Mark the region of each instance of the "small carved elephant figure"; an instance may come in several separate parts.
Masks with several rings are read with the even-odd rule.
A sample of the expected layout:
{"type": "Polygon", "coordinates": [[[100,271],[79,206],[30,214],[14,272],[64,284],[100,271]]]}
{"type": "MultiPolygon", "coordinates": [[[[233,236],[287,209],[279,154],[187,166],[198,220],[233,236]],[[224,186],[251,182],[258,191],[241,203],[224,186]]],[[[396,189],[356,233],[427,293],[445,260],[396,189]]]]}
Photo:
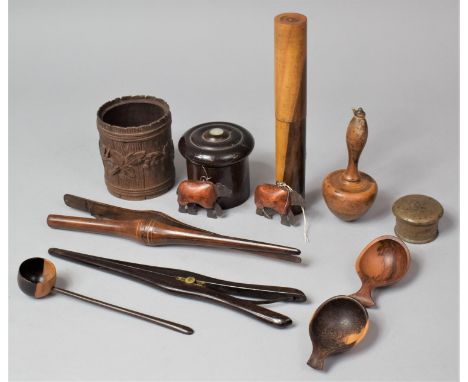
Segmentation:
{"type": "Polygon", "coordinates": [[[216,183],[206,180],[202,180],[198,181],[194,180],[184,180],[179,185],[177,191],[179,208],[179,212],[194,214],[198,213],[198,207],[206,208],[208,217],[215,218],[222,215],[222,209],[217,202],[218,197],[228,197],[232,195],[232,191],[227,187],[220,183],[216,183]]]}
{"type": "Polygon", "coordinates": [[[293,206],[303,206],[303,199],[301,195],[288,187],[277,184],[259,184],[255,190],[255,204],[257,209],[256,212],[257,214],[271,219],[274,213],[278,213],[281,217],[281,223],[288,226],[294,223],[294,215],[291,208],[293,206]]]}

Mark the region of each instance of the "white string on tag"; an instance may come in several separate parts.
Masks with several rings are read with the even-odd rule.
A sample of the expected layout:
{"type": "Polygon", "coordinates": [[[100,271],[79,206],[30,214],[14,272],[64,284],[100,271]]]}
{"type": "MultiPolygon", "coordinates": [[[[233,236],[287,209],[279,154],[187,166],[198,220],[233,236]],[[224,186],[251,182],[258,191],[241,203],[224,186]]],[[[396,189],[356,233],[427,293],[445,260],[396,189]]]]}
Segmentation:
{"type": "Polygon", "coordinates": [[[302,211],[303,218],[304,222],[304,227],[303,231],[304,237],[305,242],[308,243],[310,242],[308,235],[308,224],[305,211],[304,204],[304,200],[302,196],[286,183],[284,182],[276,182],[276,186],[283,187],[287,189],[289,193],[295,193],[298,197],[300,201],[299,205],[302,211]]]}
{"type": "Polygon", "coordinates": [[[202,168],[205,174],[205,175],[200,176],[200,180],[203,181],[208,181],[212,178],[210,177],[209,177],[206,170],[204,166],[202,164],[202,168]]]}

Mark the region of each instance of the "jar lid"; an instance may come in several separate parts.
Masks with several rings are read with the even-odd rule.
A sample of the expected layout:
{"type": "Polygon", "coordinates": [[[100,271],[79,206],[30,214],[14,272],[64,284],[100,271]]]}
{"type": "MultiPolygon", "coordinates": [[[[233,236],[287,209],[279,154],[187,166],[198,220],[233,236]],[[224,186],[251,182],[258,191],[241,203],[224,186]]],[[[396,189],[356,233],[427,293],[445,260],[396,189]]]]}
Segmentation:
{"type": "Polygon", "coordinates": [[[396,217],[412,224],[419,225],[426,225],[435,224],[443,214],[444,211],[442,206],[438,201],[431,197],[423,195],[416,194],[412,195],[407,195],[400,198],[393,204],[392,211],[396,217]]]}
{"type": "Polygon", "coordinates": [[[179,141],[179,149],[182,155],[188,160],[197,164],[204,165],[211,167],[224,167],[240,161],[249,155],[253,149],[254,145],[254,138],[246,129],[238,125],[227,122],[209,122],[192,127],[184,134],[179,141]]]}

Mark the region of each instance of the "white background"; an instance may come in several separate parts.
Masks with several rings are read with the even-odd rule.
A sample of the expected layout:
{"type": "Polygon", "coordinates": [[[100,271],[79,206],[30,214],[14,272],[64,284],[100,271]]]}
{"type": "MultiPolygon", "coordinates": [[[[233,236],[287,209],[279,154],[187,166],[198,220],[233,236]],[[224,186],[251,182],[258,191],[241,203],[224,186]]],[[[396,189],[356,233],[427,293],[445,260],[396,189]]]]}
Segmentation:
{"type": "MultiPolygon", "coordinates": [[[[456,379],[458,372],[458,6],[455,1],[212,2],[86,2],[16,1],[11,4],[10,79],[10,377],[16,379],[275,379],[279,380],[340,379],[456,379]],[[105,189],[97,142],[94,113],[102,103],[115,97],[130,94],[150,94],[164,98],[172,106],[174,143],[190,126],[212,120],[229,120],[247,127],[257,140],[250,164],[252,185],[274,179],[273,16],[284,11],[299,11],[309,17],[307,200],[311,243],[303,244],[301,228],[288,228],[255,215],[252,197],[221,221],[178,214],[174,190],[156,199],[143,202],[124,202],[109,195],[105,189]],[[296,324],[281,331],[219,306],[178,297],[96,270],[54,259],[59,275],[59,286],[190,325],[197,331],[191,338],[60,296],[35,301],[22,294],[16,286],[17,265],[27,257],[46,255],[50,245],[130,261],[181,268],[231,280],[299,287],[310,297],[307,304],[276,304],[273,308],[290,316],[296,324]],[[327,373],[319,373],[305,365],[311,349],[307,328],[310,315],[322,301],[334,295],[354,292],[359,286],[353,263],[362,248],[376,236],[392,233],[394,220],[390,210],[393,200],[406,193],[426,193],[438,199],[445,208],[440,237],[430,245],[408,245],[413,255],[413,268],[401,283],[376,293],[378,308],[369,311],[371,324],[367,338],[352,351],[327,361],[327,373]],[[125,240],[49,229],[44,222],[48,213],[80,214],[63,205],[62,195],[67,192],[126,207],[159,209],[192,224],[223,233],[301,247],[304,260],[301,266],[234,252],[177,247],[147,248],[125,240]],[[363,106],[368,115],[369,139],[361,160],[361,169],[376,178],[381,191],[370,213],[356,223],[343,223],[329,213],[320,195],[321,180],[328,172],[346,165],[344,134],[353,106],[363,106]]],[[[184,160],[176,153],[177,180],[185,176],[184,160]]]]}

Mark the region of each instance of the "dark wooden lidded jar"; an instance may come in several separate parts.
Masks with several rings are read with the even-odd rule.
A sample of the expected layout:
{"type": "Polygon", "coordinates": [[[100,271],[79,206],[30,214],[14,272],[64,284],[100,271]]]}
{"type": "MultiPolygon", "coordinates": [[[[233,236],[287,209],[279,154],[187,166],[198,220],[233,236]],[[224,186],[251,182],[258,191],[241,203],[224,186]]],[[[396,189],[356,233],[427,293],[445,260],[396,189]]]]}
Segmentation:
{"type": "Polygon", "coordinates": [[[246,129],[236,124],[225,122],[210,122],[195,126],[187,131],[181,138],[179,142],[179,150],[186,159],[188,180],[201,180],[204,176],[214,183],[220,183],[232,190],[232,196],[219,198],[218,203],[224,209],[232,208],[243,203],[250,196],[250,183],[248,157],[254,146],[254,138],[246,129]]]}
{"type": "Polygon", "coordinates": [[[175,171],[173,162],[174,152],[171,134],[171,115],[169,106],[164,100],[150,96],[128,96],[115,99],[105,104],[97,111],[97,125],[100,137],[99,146],[105,172],[105,182],[110,193],[117,197],[130,200],[142,200],[158,196],[166,192],[175,184],[175,171]]]}

